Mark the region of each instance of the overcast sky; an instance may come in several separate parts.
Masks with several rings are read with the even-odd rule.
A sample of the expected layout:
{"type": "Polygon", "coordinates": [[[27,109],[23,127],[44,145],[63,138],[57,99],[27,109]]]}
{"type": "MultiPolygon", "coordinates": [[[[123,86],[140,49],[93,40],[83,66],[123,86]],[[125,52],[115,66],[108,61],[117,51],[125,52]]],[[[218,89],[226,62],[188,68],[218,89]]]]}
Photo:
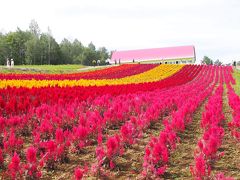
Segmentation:
{"type": "Polygon", "coordinates": [[[218,59],[225,62],[230,62],[233,60],[240,60],[240,0],[40,0],[1,0],[0,21],[0,31],[5,33],[11,31],[15,31],[17,27],[27,31],[31,19],[35,19],[38,23],[42,32],[47,32],[47,27],[49,26],[55,39],[60,43],[63,38],[67,38],[70,40],[79,39],[85,46],[92,41],[97,47],[104,46],[109,50],[121,50],[151,48],[165,47],[183,45],[194,45],[196,49],[197,57],[198,62],[205,54],[214,60],[218,59]]]}

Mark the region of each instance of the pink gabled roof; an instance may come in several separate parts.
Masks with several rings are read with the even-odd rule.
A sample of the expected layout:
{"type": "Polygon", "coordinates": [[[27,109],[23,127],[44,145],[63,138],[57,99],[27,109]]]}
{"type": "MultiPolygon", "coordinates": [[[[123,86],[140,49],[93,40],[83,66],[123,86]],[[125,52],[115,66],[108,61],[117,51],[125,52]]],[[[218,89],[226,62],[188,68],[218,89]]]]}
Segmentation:
{"type": "Polygon", "coordinates": [[[111,60],[113,63],[116,59],[118,62],[119,58],[121,62],[128,61],[132,61],[133,59],[137,61],[138,60],[152,60],[159,59],[157,60],[168,59],[187,58],[191,58],[195,57],[195,53],[194,46],[179,46],[177,47],[173,47],[157,48],[149,49],[133,50],[121,51],[117,51],[113,52],[111,59],[111,60]]]}

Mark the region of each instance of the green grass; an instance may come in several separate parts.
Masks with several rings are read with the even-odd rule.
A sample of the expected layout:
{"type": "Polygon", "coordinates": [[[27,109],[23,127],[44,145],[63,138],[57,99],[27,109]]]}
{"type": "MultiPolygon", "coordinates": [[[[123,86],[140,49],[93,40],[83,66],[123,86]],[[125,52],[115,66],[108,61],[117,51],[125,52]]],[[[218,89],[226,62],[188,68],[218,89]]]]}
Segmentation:
{"type": "Polygon", "coordinates": [[[4,66],[0,66],[0,72],[3,73],[48,73],[52,74],[65,73],[72,73],[79,72],[79,70],[86,67],[87,66],[79,65],[17,65],[13,67],[15,68],[7,68],[4,66]]]}
{"type": "Polygon", "coordinates": [[[46,70],[66,70],[73,69],[77,69],[85,67],[84,65],[19,65],[14,67],[25,68],[32,68],[46,70]]]}
{"type": "Polygon", "coordinates": [[[40,74],[38,73],[45,74],[58,74],[75,73],[98,70],[111,67],[112,66],[106,65],[108,66],[98,66],[92,67],[94,66],[75,65],[15,65],[14,68],[6,68],[6,66],[0,66],[0,73],[8,73],[27,74],[40,74]]]}
{"type": "Polygon", "coordinates": [[[238,95],[240,95],[240,70],[235,69],[233,75],[236,81],[236,85],[234,87],[235,90],[238,95]]]}

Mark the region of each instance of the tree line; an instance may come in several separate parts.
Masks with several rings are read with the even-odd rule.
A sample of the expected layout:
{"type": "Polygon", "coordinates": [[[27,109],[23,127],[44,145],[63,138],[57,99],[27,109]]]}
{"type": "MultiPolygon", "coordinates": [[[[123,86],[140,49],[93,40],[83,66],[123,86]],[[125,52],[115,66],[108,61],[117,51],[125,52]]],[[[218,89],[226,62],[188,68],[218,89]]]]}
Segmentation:
{"type": "MultiPolygon", "coordinates": [[[[213,65],[220,65],[218,66],[223,65],[223,61],[222,63],[219,59],[215,60],[215,61],[208,57],[209,56],[204,56],[202,61],[201,62],[202,64],[213,65]]],[[[233,61],[232,65],[231,63],[225,64],[227,65],[240,66],[240,61],[233,61]]]]}
{"type": "Polygon", "coordinates": [[[222,65],[223,63],[218,59],[214,61],[210,58],[208,56],[204,56],[202,61],[201,62],[202,64],[213,65],[222,65]]]}
{"type": "Polygon", "coordinates": [[[6,64],[6,59],[9,58],[9,59],[13,58],[15,64],[19,65],[24,64],[32,65],[55,64],[75,64],[92,65],[92,61],[100,60],[100,64],[105,64],[105,60],[109,58],[109,52],[105,47],[101,47],[97,49],[92,42],[85,46],[77,39],[72,42],[65,38],[64,38],[60,44],[58,44],[52,35],[50,28],[49,27],[47,32],[41,32],[37,22],[34,20],[32,20],[29,26],[29,30],[24,31],[19,28],[14,32],[9,32],[5,34],[0,32],[0,65],[6,64]]]}

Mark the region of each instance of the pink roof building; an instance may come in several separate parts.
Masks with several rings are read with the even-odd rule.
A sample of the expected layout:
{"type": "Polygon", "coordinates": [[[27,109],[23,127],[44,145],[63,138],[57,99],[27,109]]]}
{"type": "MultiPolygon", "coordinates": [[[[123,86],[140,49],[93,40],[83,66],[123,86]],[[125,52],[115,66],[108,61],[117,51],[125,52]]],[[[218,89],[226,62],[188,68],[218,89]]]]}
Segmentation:
{"type": "Polygon", "coordinates": [[[195,57],[195,50],[194,46],[180,46],[176,47],[167,47],[163,48],[143,49],[137,50],[117,51],[113,52],[110,62],[111,64],[118,63],[143,62],[152,62],[173,63],[194,63],[196,58],[195,57]]]}

